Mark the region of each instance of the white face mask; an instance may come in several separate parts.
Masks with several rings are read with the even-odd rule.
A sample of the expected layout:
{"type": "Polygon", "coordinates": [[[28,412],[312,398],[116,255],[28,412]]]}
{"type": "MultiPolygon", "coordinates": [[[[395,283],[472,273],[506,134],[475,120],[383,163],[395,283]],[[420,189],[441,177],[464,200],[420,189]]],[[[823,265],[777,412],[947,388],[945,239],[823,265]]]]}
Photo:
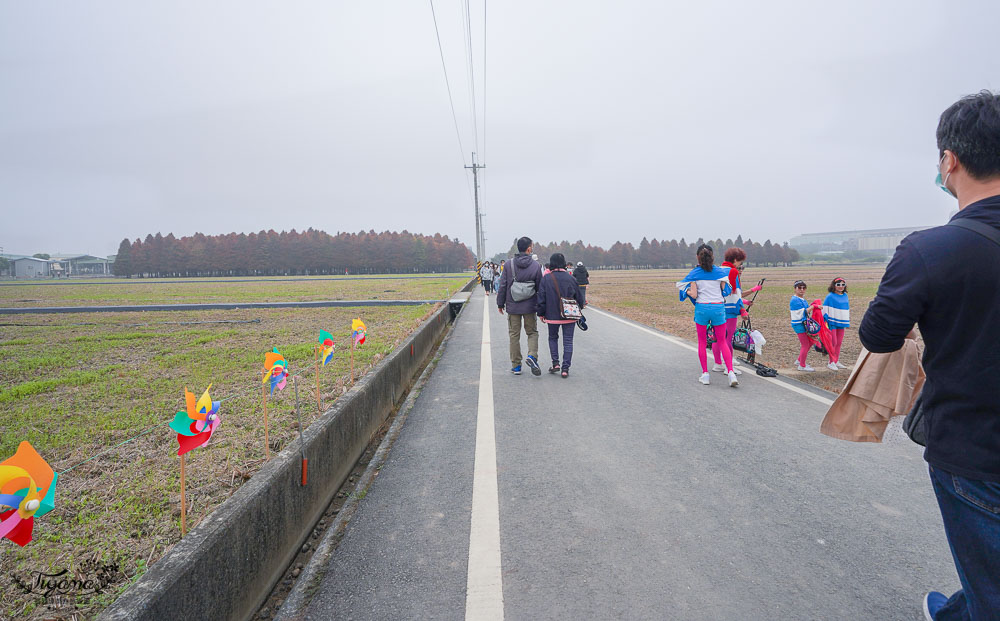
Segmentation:
{"type": "Polygon", "coordinates": [[[951,173],[950,172],[942,179],[940,168],[945,156],[943,156],[939,162],[938,167],[938,173],[935,181],[937,186],[939,187],[953,198],[957,198],[956,196],[946,185],[947,180],[951,173]]]}

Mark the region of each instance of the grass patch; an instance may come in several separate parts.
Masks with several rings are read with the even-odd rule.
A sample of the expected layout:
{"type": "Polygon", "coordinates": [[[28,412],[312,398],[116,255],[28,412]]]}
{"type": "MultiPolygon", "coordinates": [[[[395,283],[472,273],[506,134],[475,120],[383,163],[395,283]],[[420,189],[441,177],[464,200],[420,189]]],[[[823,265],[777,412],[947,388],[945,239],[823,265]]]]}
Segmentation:
{"type": "Polygon", "coordinates": [[[102,371],[74,371],[57,378],[25,382],[14,386],[8,389],[0,389],[0,403],[14,401],[50,391],[62,386],[82,386],[99,380],[105,372],[110,371],[112,366],[102,371]]]}
{"type": "MultiPolygon", "coordinates": [[[[54,511],[35,522],[34,541],[24,548],[4,544],[0,557],[0,618],[42,618],[47,612],[43,599],[18,592],[10,574],[25,578],[36,570],[73,572],[92,558],[112,560],[121,566],[122,579],[101,596],[77,601],[81,618],[93,618],[179,539],[178,475],[175,434],[165,425],[182,406],[184,387],[199,395],[211,383],[213,399],[222,400],[222,423],[209,445],[188,454],[189,524],[191,528],[239,488],[263,463],[263,431],[260,414],[260,375],[264,354],[276,346],[285,356],[293,373],[299,373],[302,424],[307,425],[321,416],[314,397],[313,347],[321,327],[333,333],[339,347],[332,363],[319,371],[324,407],[329,407],[350,383],[349,340],[351,318],[362,316],[368,328],[368,342],[354,352],[357,379],[405,338],[433,308],[429,305],[408,307],[340,308],[55,315],[32,317],[35,327],[0,327],[0,342],[20,344],[3,349],[5,360],[0,366],[0,460],[13,454],[21,440],[28,440],[61,473],[54,511]],[[256,321],[241,328],[228,324],[178,325],[182,322],[222,320],[256,321]],[[150,433],[85,463],[81,463],[149,429],[150,433]],[[141,330],[123,325],[145,323],[141,330]]],[[[269,434],[273,454],[297,438],[293,383],[268,400],[269,434]]]]}

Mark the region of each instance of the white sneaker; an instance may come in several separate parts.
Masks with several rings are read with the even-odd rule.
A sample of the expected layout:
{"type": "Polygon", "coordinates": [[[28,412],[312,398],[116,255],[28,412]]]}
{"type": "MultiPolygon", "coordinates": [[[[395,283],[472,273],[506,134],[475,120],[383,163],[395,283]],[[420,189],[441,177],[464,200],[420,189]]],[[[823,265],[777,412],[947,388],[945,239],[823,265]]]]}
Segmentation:
{"type": "Polygon", "coordinates": [[[837,365],[839,369],[846,369],[849,367],[838,361],[836,364],[837,365]]]}
{"type": "Polygon", "coordinates": [[[721,364],[715,364],[712,370],[716,372],[727,372],[725,365],[721,364]]]}
{"type": "Polygon", "coordinates": [[[836,363],[830,362],[827,366],[827,368],[831,370],[836,371],[840,370],[840,366],[839,368],[836,363]]]}
{"type": "Polygon", "coordinates": [[[795,367],[797,371],[808,372],[813,372],[816,370],[815,369],[808,365],[802,366],[797,363],[796,362],[796,367],[795,367]]]}
{"type": "Polygon", "coordinates": [[[705,385],[709,385],[710,383],[710,373],[706,372],[704,373],[703,373],[699,379],[699,382],[705,385]]]}
{"type": "Polygon", "coordinates": [[[735,372],[731,372],[728,374],[729,382],[729,387],[735,387],[739,385],[739,381],[735,372]]]}

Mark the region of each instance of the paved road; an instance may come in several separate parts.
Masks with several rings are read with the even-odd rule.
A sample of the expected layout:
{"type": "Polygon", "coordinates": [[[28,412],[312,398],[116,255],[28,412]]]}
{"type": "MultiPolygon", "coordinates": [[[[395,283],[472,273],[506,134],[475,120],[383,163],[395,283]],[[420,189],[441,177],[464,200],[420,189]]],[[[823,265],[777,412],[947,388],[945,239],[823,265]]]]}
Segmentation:
{"type": "Polygon", "coordinates": [[[689,345],[594,310],[588,313],[589,332],[579,334],[571,377],[510,375],[505,320],[478,290],[460,317],[441,361],[420,395],[386,463],[353,518],[304,617],[308,619],[497,618],[497,610],[507,619],[921,619],[920,600],[927,589],[951,590],[958,586],[919,446],[851,444],[822,436],[817,429],[827,406],[802,384],[792,388],[745,373],[740,388],[729,388],[716,373],[712,386],[699,385],[696,356],[689,345]],[[495,429],[495,457],[482,447],[495,429]],[[489,309],[489,329],[484,335],[484,307],[489,309]],[[484,423],[493,405],[494,426],[484,423]],[[483,342],[489,349],[482,365],[483,342]]]}

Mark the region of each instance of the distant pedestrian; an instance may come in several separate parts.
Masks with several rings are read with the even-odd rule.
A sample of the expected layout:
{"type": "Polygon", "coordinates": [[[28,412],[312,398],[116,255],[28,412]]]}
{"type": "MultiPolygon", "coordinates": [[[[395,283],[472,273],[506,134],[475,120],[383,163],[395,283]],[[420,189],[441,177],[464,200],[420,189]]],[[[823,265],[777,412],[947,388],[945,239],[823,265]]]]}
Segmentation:
{"type": "Polygon", "coordinates": [[[994,330],[1000,323],[1000,305],[990,269],[1000,262],[1000,95],[985,91],[959,100],[942,113],[937,127],[938,169],[937,185],[957,200],[958,211],[946,225],[912,233],[901,241],[857,330],[861,342],[871,353],[886,353],[899,350],[916,322],[925,345],[922,358],[926,379],[917,407],[922,416],[929,473],[962,589],[949,596],[932,590],[924,596],[924,618],[945,621],[964,619],[983,620],[1000,618],[1000,402],[997,398],[997,379],[1000,375],[1000,351],[994,330]]]}
{"type": "Polygon", "coordinates": [[[551,271],[542,280],[536,308],[537,313],[548,326],[548,338],[552,363],[549,373],[560,373],[563,378],[568,378],[574,350],[574,335],[577,319],[567,319],[562,316],[562,298],[571,298],[576,300],[582,310],[584,302],[582,293],[573,277],[566,270],[566,261],[562,253],[556,253],[551,256],[549,264],[551,271]],[[561,329],[563,340],[563,353],[561,365],[559,354],[559,333],[561,329]]]}
{"type": "Polygon", "coordinates": [[[797,336],[800,343],[800,353],[795,362],[796,370],[804,372],[815,372],[814,368],[807,364],[807,356],[814,343],[810,337],[809,327],[814,311],[822,307],[816,302],[808,302],[804,297],[807,287],[806,283],[799,279],[793,284],[794,294],[790,300],[789,308],[792,328],[797,336]]]}
{"type": "MultiPolygon", "coordinates": [[[[735,355],[732,344],[739,318],[747,315],[745,308],[745,303],[742,297],[741,278],[742,268],[747,255],[743,249],[736,247],[730,247],[725,253],[722,268],[727,271],[731,293],[724,298],[726,317],[726,322],[724,326],[724,338],[716,340],[712,345],[714,364],[713,370],[719,372],[726,372],[726,367],[723,363],[722,352],[722,347],[728,347],[732,355],[735,355]]],[[[741,371],[734,368],[733,372],[740,376],[741,371]]]]}
{"type": "Polygon", "coordinates": [[[830,363],[840,369],[848,368],[840,360],[840,353],[846,329],[850,327],[850,310],[847,292],[847,282],[840,277],[833,279],[828,289],[828,293],[823,304],[823,315],[831,332],[833,349],[830,353],[830,363]]]}
{"type": "Polygon", "coordinates": [[[582,262],[577,262],[576,267],[573,272],[574,279],[581,290],[584,300],[584,305],[586,305],[586,296],[587,288],[589,285],[589,273],[582,262]]]}
{"type": "Polygon", "coordinates": [[[509,262],[504,270],[497,289],[497,300],[498,310],[502,315],[506,310],[508,317],[510,359],[512,365],[511,372],[516,375],[521,375],[521,361],[520,334],[522,325],[527,336],[528,354],[525,360],[534,375],[540,375],[541,371],[537,361],[538,345],[538,335],[535,308],[537,295],[542,279],[541,268],[531,255],[532,247],[532,240],[526,236],[517,240],[518,254],[509,262]]]}
{"type": "MultiPolygon", "coordinates": [[[[703,384],[710,385],[710,376],[707,365],[707,336],[710,326],[717,341],[724,338],[726,318],[724,297],[732,292],[728,283],[729,271],[714,265],[714,252],[711,246],[703,244],[697,248],[698,267],[694,268],[683,280],[677,283],[682,301],[686,298],[691,300],[695,306],[694,320],[696,327],[698,342],[697,352],[703,373],[699,380],[703,384]]],[[[735,388],[739,383],[737,376],[733,371],[732,349],[728,348],[720,348],[725,362],[730,386],[735,388]]]]}
{"type": "Polygon", "coordinates": [[[493,273],[492,265],[488,262],[484,262],[480,269],[480,276],[481,282],[487,295],[489,295],[492,289],[493,273]]]}

